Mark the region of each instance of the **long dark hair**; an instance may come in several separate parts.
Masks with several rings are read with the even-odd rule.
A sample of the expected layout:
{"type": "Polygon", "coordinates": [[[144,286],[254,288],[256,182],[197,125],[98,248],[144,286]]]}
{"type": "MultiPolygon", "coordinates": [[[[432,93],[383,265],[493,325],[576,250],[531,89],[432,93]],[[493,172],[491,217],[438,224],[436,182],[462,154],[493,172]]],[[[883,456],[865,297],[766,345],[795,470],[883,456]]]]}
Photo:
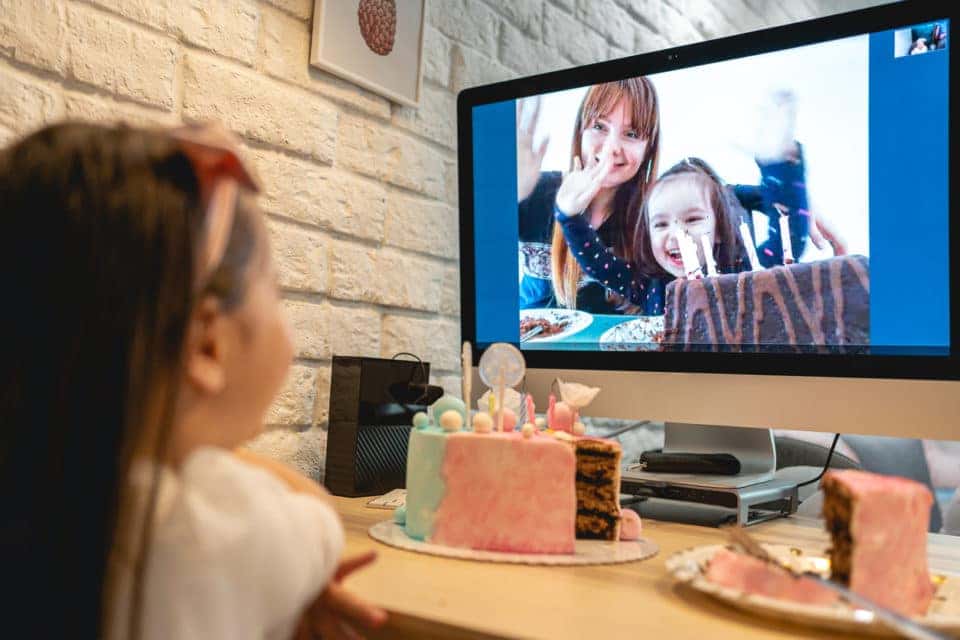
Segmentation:
{"type": "MultiPolygon", "coordinates": [[[[190,162],[176,141],[159,131],[80,124],[61,124],[42,129],[0,153],[0,207],[7,240],[0,259],[7,305],[0,321],[7,351],[0,361],[0,545],[8,593],[15,592],[32,605],[40,603],[48,615],[29,618],[28,636],[99,637],[106,634],[113,579],[111,552],[124,526],[140,519],[145,525],[135,533],[134,586],[130,631],[137,635],[146,552],[150,537],[149,518],[136,518],[126,511],[131,501],[124,488],[134,449],[162,459],[170,429],[188,320],[199,297],[216,294],[227,309],[241,302],[257,232],[248,207],[238,207],[223,262],[203,288],[192,282],[197,243],[203,221],[198,181],[190,162]],[[155,442],[143,442],[146,433],[156,434],[155,442]]],[[[154,488],[146,505],[152,514],[154,488]]]]}
{"type": "Polygon", "coordinates": [[[670,167],[648,191],[648,196],[641,205],[634,235],[634,253],[637,263],[637,270],[645,276],[668,279],[673,278],[660,267],[654,256],[649,233],[649,198],[660,184],[674,177],[686,175],[696,177],[704,189],[716,219],[716,229],[713,253],[719,272],[737,272],[743,262],[745,251],[738,228],[746,212],[730,188],[709,164],[700,158],[689,157],[670,167]]]}
{"type": "MultiPolygon", "coordinates": [[[[632,260],[632,233],[636,223],[637,209],[650,184],[656,177],[659,155],[659,109],[657,93],[651,81],[645,76],[591,86],[586,93],[577,114],[572,143],[572,157],[580,157],[583,131],[599,118],[611,112],[620,99],[626,98],[630,104],[632,123],[641,138],[647,140],[645,155],[634,178],[619,186],[614,197],[611,217],[615,217],[615,240],[611,248],[615,254],[628,262],[632,260]]],[[[561,306],[575,308],[578,289],[582,272],[567,243],[559,223],[554,223],[551,253],[552,281],[555,296],[561,306]]]]}

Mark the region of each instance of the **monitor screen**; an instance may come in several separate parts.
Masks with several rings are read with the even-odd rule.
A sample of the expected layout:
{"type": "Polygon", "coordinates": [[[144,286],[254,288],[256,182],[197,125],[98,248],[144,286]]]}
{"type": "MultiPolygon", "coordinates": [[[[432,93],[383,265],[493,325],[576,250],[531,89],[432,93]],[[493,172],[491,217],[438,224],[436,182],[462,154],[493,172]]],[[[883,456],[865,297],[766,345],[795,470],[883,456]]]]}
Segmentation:
{"type": "Polygon", "coordinates": [[[949,356],[951,345],[949,158],[949,18],[775,48],[761,44],[762,52],[739,55],[679,51],[625,74],[630,65],[618,64],[615,78],[602,65],[534,78],[530,85],[515,85],[516,97],[504,99],[503,89],[468,105],[470,154],[469,197],[473,270],[464,299],[472,336],[480,346],[503,340],[530,351],[776,353],[830,355],[949,356]]]}

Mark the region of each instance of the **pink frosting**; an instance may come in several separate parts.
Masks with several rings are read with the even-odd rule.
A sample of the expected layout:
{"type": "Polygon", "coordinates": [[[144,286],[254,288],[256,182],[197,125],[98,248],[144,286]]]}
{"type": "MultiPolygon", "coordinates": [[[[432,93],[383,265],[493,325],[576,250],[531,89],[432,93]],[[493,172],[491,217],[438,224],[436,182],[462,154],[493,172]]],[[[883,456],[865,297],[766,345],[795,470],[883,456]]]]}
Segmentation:
{"type": "Polygon", "coordinates": [[[930,510],[933,498],[927,487],[913,480],[852,470],[828,472],[832,478],[847,487],[855,499],[850,525],[853,548],[849,588],[881,604],[906,615],[924,614],[929,606],[934,594],[928,569],[926,544],[930,510]]]}
{"type": "Polygon", "coordinates": [[[807,604],[827,605],[838,601],[838,595],[810,578],[794,576],[782,568],[766,563],[756,558],[722,548],[712,557],[707,568],[706,577],[711,582],[749,594],[760,595],[807,604]]]}
{"type": "Polygon", "coordinates": [[[449,435],[441,473],[446,484],[446,493],[437,510],[431,542],[474,549],[528,553],[574,553],[576,494],[575,487],[576,457],[571,445],[549,438],[524,438],[519,432],[480,434],[461,432],[449,435]]]}
{"type": "Polygon", "coordinates": [[[620,532],[619,539],[626,541],[638,540],[641,536],[642,528],[641,516],[631,509],[621,509],[620,526],[620,532]]]}

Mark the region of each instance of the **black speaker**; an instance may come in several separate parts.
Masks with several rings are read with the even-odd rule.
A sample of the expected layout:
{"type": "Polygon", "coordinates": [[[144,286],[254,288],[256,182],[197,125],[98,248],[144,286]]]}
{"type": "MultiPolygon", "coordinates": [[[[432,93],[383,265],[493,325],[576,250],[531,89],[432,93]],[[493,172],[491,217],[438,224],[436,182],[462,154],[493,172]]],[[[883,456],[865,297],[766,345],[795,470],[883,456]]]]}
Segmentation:
{"type": "Polygon", "coordinates": [[[442,389],[429,385],[429,363],[413,360],[334,356],[332,365],[325,474],[324,485],[335,495],[350,497],[376,495],[405,486],[406,460],[409,434],[414,413],[427,409],[442,393],[442,389]]]}

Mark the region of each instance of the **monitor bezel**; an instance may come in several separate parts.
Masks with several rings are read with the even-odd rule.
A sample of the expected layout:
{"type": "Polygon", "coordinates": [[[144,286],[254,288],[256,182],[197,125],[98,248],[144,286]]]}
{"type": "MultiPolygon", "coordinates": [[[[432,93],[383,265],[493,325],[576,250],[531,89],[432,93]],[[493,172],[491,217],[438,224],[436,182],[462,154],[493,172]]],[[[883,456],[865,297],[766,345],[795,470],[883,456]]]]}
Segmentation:
{"type": "MultiPolygon", "coordinates": [[[[592,64],[462,90],[457,98],[461,311],[461,338],[474,344],[478,356],[487,345],[476,345],[475,268],[473,188],[472,108],[477,106],[631,77],[653,74],[858,35],[889,30],[941,19],[952,20],[955,9],[925,0],[880,6],[592,64]]],[[[561,369],[746,374],[831,377],[890,378],[925,380],[960,380],[960,278],[950,278],[950,351],[948,355],[885,355],[683,352],[609,352],[578,350],[523,350],[529,368],[561,369]]],[[[960,247],[960,226],[955,221],[955,203],[949,199],[949,248],[960,247]]],[[[948,142],[951,182],[955,140],[948,120],[948,142]]],[[[960,251],[950,251],[951,273],[960,267],[960,251]]],[[[945,50],[953,78],[952,45],[945,50]]],[[[948,101],[953,102],[953,81],[948,88],[948,101]]]]}

